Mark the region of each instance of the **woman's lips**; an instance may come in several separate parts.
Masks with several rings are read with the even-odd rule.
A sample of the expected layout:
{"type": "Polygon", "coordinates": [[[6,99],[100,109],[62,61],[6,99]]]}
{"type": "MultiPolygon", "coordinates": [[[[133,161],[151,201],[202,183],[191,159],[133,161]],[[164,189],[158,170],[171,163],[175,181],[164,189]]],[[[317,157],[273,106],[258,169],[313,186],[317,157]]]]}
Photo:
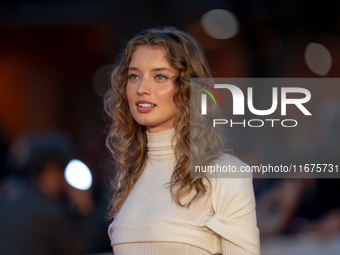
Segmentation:
{"type": "Polygon", "coordinates": [[[145,100],[138,100],[136,103],[138,112],[142,113],[146,113],[152,111],[156,106],[157,105],[149,101],[145,100]],[[142,107],[138,105],[141,104],[147,104],[154,105],[149,107],[148,106],[146,107],[142,107]]]}
{"type": "Polygon", "coordinates": [[[138,112],[142,113],[146,113],[151,111],[157,106],[149,107],[141,107],[137,105],[137,108],[138,112]]]}

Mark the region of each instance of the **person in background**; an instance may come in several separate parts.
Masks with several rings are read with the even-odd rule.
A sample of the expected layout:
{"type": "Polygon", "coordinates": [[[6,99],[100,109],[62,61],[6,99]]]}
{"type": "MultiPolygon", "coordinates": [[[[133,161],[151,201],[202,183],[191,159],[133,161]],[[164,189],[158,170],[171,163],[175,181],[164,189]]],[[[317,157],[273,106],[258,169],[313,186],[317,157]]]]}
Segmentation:
{"type": "MultiPolygon", "coordinates": [[[[84,246],[80,241],[74,228],[75,224],[70,223],[70,219],[77,220],[75,216],[70,217],[66,212],[70,206],[77,207],[69,194],[72,189],[66,182],[64,176],[64,170],[74,152],[66,136],[56,132],[45,132],[32,134],[24,136],[15,141],[10,148],[10,155],[9,164],[13,174],[7,177],[3,196],[0,202],[0,254],[4,255],[37,254],[53,255],[56,254],[68,254],[72,255],[81,254],[84,250],[84,246]]],[[[82,228],[88,230],[87,232],[91,233],[87,223],[82,228]]]]}

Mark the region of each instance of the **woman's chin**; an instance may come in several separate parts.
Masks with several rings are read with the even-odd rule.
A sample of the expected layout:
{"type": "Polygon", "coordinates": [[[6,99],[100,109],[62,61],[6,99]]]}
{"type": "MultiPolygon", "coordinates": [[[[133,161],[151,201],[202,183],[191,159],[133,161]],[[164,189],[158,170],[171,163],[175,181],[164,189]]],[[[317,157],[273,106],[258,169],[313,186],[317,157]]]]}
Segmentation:
{"type": "Polygon", "coordinates": [[[151,128],[153,128],[157,126],[158,125],[154,123],[149,121],[144,121],[138,120],[140,121],[136,121],[139,125],[144,126],[148,129],[151,128]]]}

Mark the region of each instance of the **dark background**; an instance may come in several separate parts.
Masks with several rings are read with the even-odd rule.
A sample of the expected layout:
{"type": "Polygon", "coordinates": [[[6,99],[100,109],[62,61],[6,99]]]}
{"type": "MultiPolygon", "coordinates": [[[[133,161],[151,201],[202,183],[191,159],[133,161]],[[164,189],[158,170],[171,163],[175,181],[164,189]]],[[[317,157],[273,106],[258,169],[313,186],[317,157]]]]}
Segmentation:
{"type": "MultiPolygon", "coordinates": [[[[91,190],[95,206],[94,212],[102,218],[102,237],[108,239],[98,243],[86,252],[110,251],[109,239],[106,235],[105,208],[107,204],[107,190],[114,170],[104,144],[105,138],[105,126],[103,108],[103,95],[109,85],[108,78],[112,63],[126,41],[144,29],[159,26],[174,26],[191,34],[200,42],[205,51],[215,77],[340,77],[340,2],[333,0],[318,1],[268,0],[245,0],[233,1],[203,0],[144,1],[120,0],[114,1],[0,1],[0,126],[3,151],[7,151],[15,140],[22,135],[31,131],[60,130],[69,134],[77,149],[78,158],[88,165],[94,178],[91,190]],[[223,40],[211,38],[202,28],[201,19],[206,12],[215,9],[224,9],[233,13],[239,22],[239,30],[235,37],[223,40]],[[326,74],[318,74],[308,67],[305,57],[306,49],[309,43],[317,43],[326,47],[331,56],[331,67],[326,74]]],[[[262,161],[266,154],[262,146],[253,146],[250,137],[239,154],[246,162],[256,164],[262,161]]],[[[286,182],[269,180],[256,180],[254,184],[257,198],[263,197],[266,192],[272,193],[272,189],[279,190],[284,196],[286,182]]],[[[277,235],[296,233],[290,219],[278,230],[268,232],[269,239],[277,235]]],[[[339,90],[329,91],[321,86],[319,92],[325,102],[331,99],[339,104],[339,90]]],[[[299,204],[306,203],[302,198],[297,204],[295,212],[287,218],[309,218],[298,209],[299,204]]],[[[338,182],[333,180],[334,189],[323,191],[323,198],[337,194],[338,182]]],[[[309,141],[302,141],[301,151],[316,145],[309,141]]],[[[269,198],[270,204],[267,211],[280,211],[269,198]]],[[[293,187],[310,187],[317,184],[309,184],[293,183],[293,187]]],[[[315,61],[325,61],[323,52],[316,54],[315,61]]],[[[339,127],[339,116],[336,112],[332,126],[339,127]]],[[[11,171],[7,167],[2,166],[2,176],[11,171]]],[[[277,133],[273,140],[281,141],[283,134],[277,133]]],[[[331,139],[334,144],[340,142],[338,134],[331,139]]],[[[334,202],[327,210],[338,208],[338,202],[334,202]]],[[[313,204],[311,210],[320,206],[313,204]]],[[[340,220],[333,223],[340,226],[340,220]]],[[[313,193],[322,189],[315,188],[313,193]]],[[[339,231],[335,229],[335,237],[339,231]]]]}

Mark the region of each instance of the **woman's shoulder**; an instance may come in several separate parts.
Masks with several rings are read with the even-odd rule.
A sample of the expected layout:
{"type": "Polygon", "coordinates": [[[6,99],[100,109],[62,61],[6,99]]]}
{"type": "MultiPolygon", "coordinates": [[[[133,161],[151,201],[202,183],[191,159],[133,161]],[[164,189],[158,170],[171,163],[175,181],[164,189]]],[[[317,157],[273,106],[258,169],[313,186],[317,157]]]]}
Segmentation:
{"type": "Polygon", "coordinates": [[[238,167],[242,166],[246,166],[248,165],[236,156],[228,153],[223,153],[221,157],[220,164],[228,164],[233,165],[238,167]]]}
{"type": "Polygon", "coordinates": [[[240,159],[233,155],[227,153],[223,153],[219,159],[217,160],[207,168],[206,175],[209,179],[234,179],[234,182],[236,182],[238,178],[240,182],[242,180],[244,181],[248,181],[252,179],[252,174],[251,169],[248,164],[244,162],[240,159]]]}
{"type": "MultiPolygon", "coordinates": [[[[213,177],[209,178],[211,182],[212,186],[212,200],[214,208],[217,213],[228,215],[228,217],[235,217],[252,212],[255,207],[255,199],[254,194],[252,177],[251,173],[237,172],[232,172],[228,173],[224,172],[225,173],[215,173],[213,177]]],[[[246,163],[234,156],[229,154],[224,154],[220,161],[215,164],[219,166],[225,166],[229,168],[235,167],[236,171],[243,169],[248,166],[246,163]]]]}

